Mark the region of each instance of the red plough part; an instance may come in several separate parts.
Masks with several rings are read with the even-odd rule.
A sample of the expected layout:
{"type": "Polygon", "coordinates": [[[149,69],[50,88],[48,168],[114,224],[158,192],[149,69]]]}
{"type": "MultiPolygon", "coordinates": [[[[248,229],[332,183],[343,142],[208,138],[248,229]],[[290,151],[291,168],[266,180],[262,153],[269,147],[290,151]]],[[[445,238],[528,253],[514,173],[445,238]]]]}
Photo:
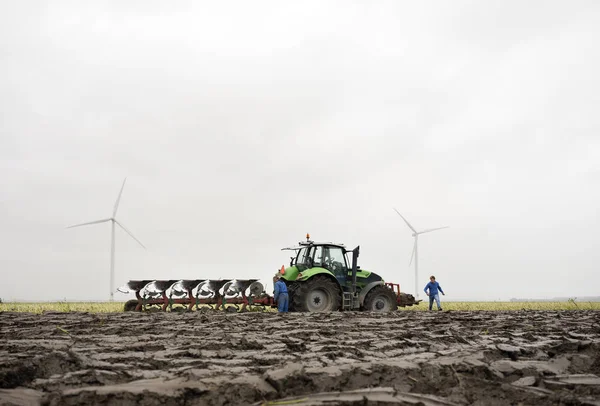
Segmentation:
{"type": "Polygon", "coordinates": [[[397,301],[398,306],[403,307],[417,305],[423,300],[416,300],[413,295],[401,292],[400,289],[400,285],[396,283],[385,283],[385,285],[393,291],[396,295],[397,301]]]}
{"type": "Polygon", "coordinates": [[[123,293],[135,292],[136,299],[128,301],[125,305],[124,311],[187,311],[207,309],[222,310],[233,312],[256,311],[275,306],[274,298],[265,293],[263,285],[256,279],[217,280],[198,279],[194,280],[133,280],[117,290],[123,293]]]}

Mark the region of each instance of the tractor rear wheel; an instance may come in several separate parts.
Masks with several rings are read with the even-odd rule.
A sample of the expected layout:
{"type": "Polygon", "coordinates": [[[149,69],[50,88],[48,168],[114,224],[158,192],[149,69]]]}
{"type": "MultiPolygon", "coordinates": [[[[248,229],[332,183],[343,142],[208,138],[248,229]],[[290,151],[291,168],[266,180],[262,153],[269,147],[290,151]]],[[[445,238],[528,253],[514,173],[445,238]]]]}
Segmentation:
{"type": "Polygon", "coordinates": [[[124,306],[124,310],[125,312],[130,311],[135,311],[138,304],[138,300],[130,300],[126,302],[124,306]]]}
{"type": "Polygon", "coordinates": [[[374,312],[388,312],[397,310],[398,307],[396,295],[391,289],[383,285],[378,285],[371,289],[367,294],[364,301],[364,310],[374,312]]]}
{"type": "Polygon", "coordinates": [[[337,284],[328,277],[320,276],[315,276],[306,282],[300,283],[293,296],[294,310],[301,312],[329,312],[339,310],[341,306],[341,293],[337,284]]]}
{"type": "Polygon", "coordinates": [[[294,298],[295,298],[297,293],[296,293],[301,283],[299,282],[286,282],[287,286],[289,298],[288,309],[289,312],[294,312],[298,310],[295,307],[295,302],[294,298]]]}

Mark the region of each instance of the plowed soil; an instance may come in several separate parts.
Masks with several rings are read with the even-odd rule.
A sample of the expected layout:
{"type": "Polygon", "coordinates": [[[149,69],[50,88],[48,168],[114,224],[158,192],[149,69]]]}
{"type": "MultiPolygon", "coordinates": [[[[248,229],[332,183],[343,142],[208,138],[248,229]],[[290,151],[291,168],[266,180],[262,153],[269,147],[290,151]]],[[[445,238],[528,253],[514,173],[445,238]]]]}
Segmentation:
{"type": "Polygon", "coordinates": [[[346,313],[309,314],[245,313],[118,313],[105,315],[86,313],[0,313],[0,404],[32,404],[55,405],[90,404],[149,405],[240,405],[285,400],[293,405],[500,405],[529,404],[600,405],[600,312],[586,311],[552,312],[523,311],[517,312],[400,312],[389,314],[346,313]]]}

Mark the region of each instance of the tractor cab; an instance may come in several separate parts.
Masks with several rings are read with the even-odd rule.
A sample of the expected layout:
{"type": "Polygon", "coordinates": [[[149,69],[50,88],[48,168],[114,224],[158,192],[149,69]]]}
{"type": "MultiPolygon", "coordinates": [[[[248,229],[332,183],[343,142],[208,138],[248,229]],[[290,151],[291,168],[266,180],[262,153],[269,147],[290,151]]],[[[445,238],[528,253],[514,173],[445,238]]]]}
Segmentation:
{"type": "Polygon", "coordinates": [[[331,272],[342,286],[346,284],[348,272],[351,268],[347,256],[347,252],[344,246],[330,243],[313,243],[312,245],[303,247],[299,250],[295,260],[295,264],[300,272],[316,267],[322,268],[331,272]]]}
{"type": "Polygon", "coordinates": [[[297,254],[291,257],[290,267],[295,267],[300,274],[304,271],[314,268],[321,268],[330,272],[337,280],[340,285],[344,286],[349,283],[351,278],[352,264],[348,257],[348,252],[352,253],[352,251],[348,251],[343,244],[328,242],[315,242],[310,239],[310,235],[307,234],[307,240],[304,242],[300,242],[298,246],[286,248],[282,250],[294,250],[297,254]]]}

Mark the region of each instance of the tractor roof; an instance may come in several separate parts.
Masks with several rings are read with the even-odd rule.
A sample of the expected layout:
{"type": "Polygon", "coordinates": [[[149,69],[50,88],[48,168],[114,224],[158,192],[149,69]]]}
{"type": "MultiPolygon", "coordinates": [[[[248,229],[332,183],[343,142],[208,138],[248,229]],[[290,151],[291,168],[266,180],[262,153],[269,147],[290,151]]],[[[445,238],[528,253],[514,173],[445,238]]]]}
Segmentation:
{"type": "Polygon", "coordinates": [[[329,242],[302,241],[304,242],[299,242],[299,245],[290,247],[282,248],[282,250],[299,250],[305,247],[316,246],[332,246],[342,248],[343,250],[347,250],[344,244],[329,242]]]}

